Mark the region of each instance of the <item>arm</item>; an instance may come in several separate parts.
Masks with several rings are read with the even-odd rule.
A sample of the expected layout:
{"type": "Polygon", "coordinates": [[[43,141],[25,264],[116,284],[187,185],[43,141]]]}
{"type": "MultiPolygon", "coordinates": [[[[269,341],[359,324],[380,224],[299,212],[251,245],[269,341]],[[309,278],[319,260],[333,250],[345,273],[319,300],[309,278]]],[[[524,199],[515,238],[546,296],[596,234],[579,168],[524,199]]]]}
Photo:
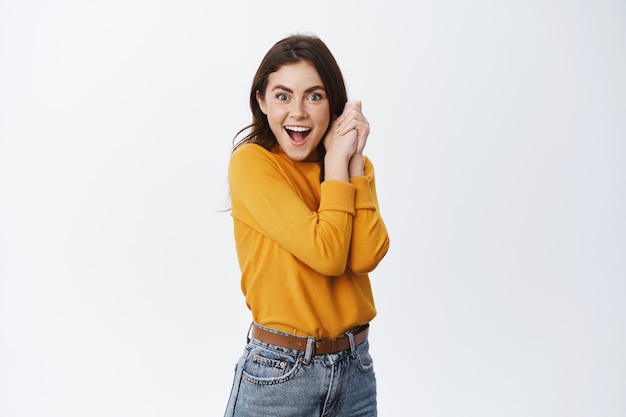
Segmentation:
{"type": "Polygon", "coordinates": [[[270,239],[307,265],[322,274],[330,276],[339,275],[345,271],[352,232],[355,188],[350,182],[332,180],[326,181],[321,185],[321,195],[319,207],[316,211],[310,209],[290,183],[283,168],[276,161],[271,153],[256,145],[247,145],[237,150],[232,156],[229,167],[229,181],[231,196],[233,217],[270,239]]]}
{"type": "Polygon", "coordinates": [[[336,121],[338,134],[347,138],[351,134],[356,140],[354,151],[348,163],[348,173],[351,183],[356,187],[355,202],[355,217],[354,221],[348,261],[348,265],[353,272],[360,274],[371,272],[375,268],[385,255],[389,246],[389,239],[385,225],[380,215],[377,198],[373,166],[363,153],[370,131],[369,123],[362,112],[362,106],[360,101],[352,101],[347,103],[342,114],[336,121]]]}
{"type": "Polygon", "coordinates": [[[355,185],[356,190],[355,201],[355,216],[353,224],[352,237],[349,254],[348,265],[353,272],[357,274],[371,273],[387,253],[390,243],[386,227],[380,214],[377,198],[373,165],[366,157],[364,163],[365,176],[351,178],[351,183],[355,185]]]}

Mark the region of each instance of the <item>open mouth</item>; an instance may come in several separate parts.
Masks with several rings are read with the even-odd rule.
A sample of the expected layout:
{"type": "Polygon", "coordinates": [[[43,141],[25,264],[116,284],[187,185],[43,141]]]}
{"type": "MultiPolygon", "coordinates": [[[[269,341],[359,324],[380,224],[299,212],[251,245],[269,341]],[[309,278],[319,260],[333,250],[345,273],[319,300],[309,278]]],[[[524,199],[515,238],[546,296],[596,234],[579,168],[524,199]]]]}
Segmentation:
{"type": "Polygon", "coordinates": [[[287,133],[290,137],[292,141],[297,144],[305,141],[307,137],[310,133],[312,129],[308,127],[298,126],[285,126],[284,128],[287,133]]]}

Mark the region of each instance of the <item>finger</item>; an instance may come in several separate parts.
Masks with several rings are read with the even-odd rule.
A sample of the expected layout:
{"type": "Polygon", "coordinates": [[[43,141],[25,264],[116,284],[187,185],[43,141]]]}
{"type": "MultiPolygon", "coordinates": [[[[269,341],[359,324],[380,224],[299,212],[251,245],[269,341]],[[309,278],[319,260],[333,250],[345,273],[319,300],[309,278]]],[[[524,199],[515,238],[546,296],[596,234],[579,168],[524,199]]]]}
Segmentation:
{"type": "Polygon", "coordinates": [[[336,129],[337,132],[345,132],[349,130],[354,128],[358,124],[360,124],[369,126],[367,119],[360,113],[355,110],[346,115],[342,116],[342,118],[337,120],[336,129]]]}
{"type": "Polygon", "coordinates": [[[367,136],[369,133],[370,127],[368,123],[360,120],[353,119],[338,127],[337,132],[341,137],[352,130],[356,130],[359,137],[367,136]]]}
{"type": "Polygon", "coordinates": [[[351,101],[348,101],[344,106],[344,108],[341,115],[339,116],[338,120],[341,121],[345,119],[355,112],[359,114],[362,114],[362,105],[360,100],[355,100],[351,101]]]}
{"type": "Polygon", "coordinates": [[[361,100],[349,100],[344,107],[351,108],[356,108],[360,109],[362,108],[362,104],[361,100]]]}

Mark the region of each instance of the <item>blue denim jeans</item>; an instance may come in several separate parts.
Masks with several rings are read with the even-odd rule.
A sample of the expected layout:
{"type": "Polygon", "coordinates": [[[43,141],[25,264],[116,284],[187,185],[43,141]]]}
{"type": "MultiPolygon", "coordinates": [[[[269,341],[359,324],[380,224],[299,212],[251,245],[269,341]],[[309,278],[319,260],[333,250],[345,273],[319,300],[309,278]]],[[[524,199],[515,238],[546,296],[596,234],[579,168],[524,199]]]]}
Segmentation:
{"type": "Polygon", "coordinates": [[[242,356],[236,364],[234,381],[224,417],[377,417],[376,381],[367,340],[353,348],[333,354],[319,355],[312,355],[314,339],[308,338],[306,352],[271,345],[249,337],[242,356]]]}

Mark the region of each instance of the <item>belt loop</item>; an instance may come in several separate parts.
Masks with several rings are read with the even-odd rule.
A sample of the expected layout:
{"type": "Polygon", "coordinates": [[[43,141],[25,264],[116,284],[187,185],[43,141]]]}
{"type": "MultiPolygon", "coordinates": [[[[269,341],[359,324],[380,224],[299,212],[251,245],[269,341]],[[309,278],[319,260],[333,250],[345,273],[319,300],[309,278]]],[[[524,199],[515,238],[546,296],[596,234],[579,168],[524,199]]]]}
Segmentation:
{"type": "Polygon", "coordinates": [[[356,350],[354,338],[354,335],[351,330],[350,332],[346,333],[347,336],[349,340],[352,358],[356,358],[356,350]]]}
{"type": "Polygon", "coordinates": [[[307,365],[309,364],[313,355],[313,351],[315,346],[315,339],[312,337],[308,337],[306,351],[305,350],[304,364],[307,365]]]}
{"type": "Polygon", "coordinates": [[[254,321],[252,321],[249,327],[247,334],[247,343],[245,344],[249,344],[251,339],[251,332],[252,328],[254,325],[255,324],[254,321]]]}

